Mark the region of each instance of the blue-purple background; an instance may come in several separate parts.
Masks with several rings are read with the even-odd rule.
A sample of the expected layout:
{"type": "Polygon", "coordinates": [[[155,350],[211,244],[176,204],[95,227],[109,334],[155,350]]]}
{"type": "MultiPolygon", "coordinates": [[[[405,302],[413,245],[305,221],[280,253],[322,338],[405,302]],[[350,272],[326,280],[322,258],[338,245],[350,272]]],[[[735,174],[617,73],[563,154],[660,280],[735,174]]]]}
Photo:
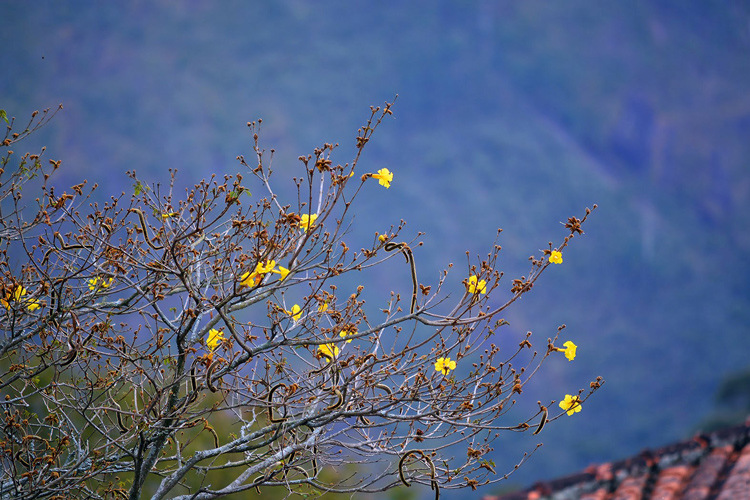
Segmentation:
{"type": "MultiPolygon", "coordinates": [[[[593,462],[609,461],[690,436],[714,409],[714,389],[727,374],[749,368],[750,334],[750,4],[742,2],[628,1],[322,1],[46,2],[0,2],[0,107],[23,122],[33,110],[64,103],[65,110],[23,146],[48,145],[48,156],[63,161],[61,186],[85,178],[99,183],[102,198],[132,189],[123,172],[135,168],[146,181],[167,181],[167,167],[178,168],[185,186],[209,175],[238,172],[237,154],[251,155],[251,138],[245,123],[262,117],[261,145],[274,149],[277,183],[300,172],[297,157],[328,141],[341,144],[334,162],[351,161],[356,131],[368,116],[370,106],[398,96],[394,120],[387,120],[369,145],[361,166],[362,172],[387,167],[396,174],[390,190],[369,185],[359,202],[350,247],[367,246],[374,232],[407,219],[406,236],[426,231],[416,255],[422,284],[432,284],[449,261],[465,267],[465,251],[485,255],[499,226],[503,228],[501,266],[509,280],[527,271],[527,257],[566,234],[559,222],[598,202],[585,234],[508,317],[512,326],[503,332],[515,342],[528,330],[535,331],[535,345],[542,348],[560,323],[567,323],[565,337],[579,344],[579,356],[572,364],[560,357],[550,361],[524,395],[529,401],[559,399],[602,374],[607,384],[576,416],[559,420],[536,439],[528,433],[497,441],[494,459],[502,472],[540,440],[546,444],[511,480],[518,485],[573,472],[593,462]]],[[[373,284],[384,295],[403,284],[394,263],[394,274],[380,274],[373,284]]]]}

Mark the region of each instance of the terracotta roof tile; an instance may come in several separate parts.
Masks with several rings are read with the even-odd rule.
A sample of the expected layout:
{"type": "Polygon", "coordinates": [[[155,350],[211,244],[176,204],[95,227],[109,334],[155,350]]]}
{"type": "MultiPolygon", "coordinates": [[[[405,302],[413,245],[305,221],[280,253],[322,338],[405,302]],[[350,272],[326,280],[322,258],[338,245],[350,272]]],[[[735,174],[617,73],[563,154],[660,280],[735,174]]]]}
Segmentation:
{"type": "Polygon", "coordinates": [[[635,477],[626,477],[619,485],[611,498],[614,500],[642,500],[645,487],[649,477],[645,474],[635,477]]]}
{"type": "Polygon", "coordinates": [[[580,473],[549,481],[539,483],[526,490],[499,496],[486,496],[484,500],[750,500],[750,420],[743,425],[721,430],[654,450],[646,450],[638,455],[616,462],[590,466],[580,473]]]}
{"type": "Polygon", "coordinates": [[[694,472],[681,500],[703,500],[708,498],[711,492],[712,486],[717,483],[717,480],[727,461],[727,459],[731,452],[731,446],[726,446],[713,450],[710,454],[701,464],[701,467],[694,472]]]}
{"type": "Polygon", "coordinates": [[[609,493],[606,489],[599,489],[594,492],[586,494],[580,497],[580,500],[604,500],[608,497],[609,493]]]}
{"type": "Polygon", "coordinates": [[[747,444],[742,450],[732,468],[717,499],[718,500],[739,500],[750,499],[750,444],[747,444]]]}
{"type": "Polygon", "coordinates": [[[666,468],[658,477],[652,491],[651,497],[662,500],[677,500],[683,498],[683,492],[688,481],[693,471],[692,467],[685,465],[680,465],[666,468]]]}

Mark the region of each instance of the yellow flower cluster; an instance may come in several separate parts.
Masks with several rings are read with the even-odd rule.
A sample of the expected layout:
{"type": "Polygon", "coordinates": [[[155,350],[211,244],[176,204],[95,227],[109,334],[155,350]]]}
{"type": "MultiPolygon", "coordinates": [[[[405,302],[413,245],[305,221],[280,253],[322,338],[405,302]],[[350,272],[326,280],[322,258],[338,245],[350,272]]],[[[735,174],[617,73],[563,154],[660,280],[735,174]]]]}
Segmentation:
{"type": "Polygon", "coordinates": [[[290,272],[289,269],[285,268],[284,267],[279,265],[277,270],[273,270],[270,272],[275,273],[280,275],[280,280],[284,280],[290,272]]]}
{"type": "Polygon", "coordinates": [[[577,412],[580,412],[582,408],[580,399],[578,395],[572,395],[566,394],[564,400],[559,403],[560,408],[566,411],[567,415],[570,416],[577,412]]]}
{"type": "Polygon", "coordinates": [[[259,262],[253,271],[246,272],[241,276],[240,283],[243,286],[251,287],[256,286],[261,282],[265,274],[272,273],[278,274],[281,276],[280,280],[284,280],[290,272],[289,270],[279,265],[277,270],[273,268],[277,266],[275,260],[267,260],[265,263],[259,262]]]}
{"type": "Polygon", "coordinates": [[[551,252],[549,259],[550,262],[556,264],[562,264],[563,260],[561,252],[555,250],[551,252]]]}
{"type": "Polygon", "coordinates": [[[300,218],[299,227],[305,232],[314,227],[315,222],[318,217],[318,214],[302,214],[300,218]]]}
{"type": "MultiPolygon", "coordinates": [[[[357,333],[356,331],[344,330],[339,333],[340,337],[344,338],[344,339],[357,333]]],[[[351,343],[353,339],[348,339],[347,338],[346,343],[351,343]]]]}
{"type": "Polygon", "coordinates": [[[569,361],[573,361],[576,356],[577,345],[571,341],[567,341],[562,345],[566,347],[564,348],[555,347],[555,351],[563,352],[565,356],[569,361]]]}
{"type": "MultiPolygon", "coordinates": [[[[572,416],[575,412],[580,412],[582,408],[580,399],[578,395],[572,396],[566,393],[564,400],[559,403],[560,408],[566,411],[567,415],[572,416]]],[[[564,348],[554,347],[555,351],[563,352],[565,356],[569,361],[573,361],[576,357],[577,345],[571,341],[567,341],[563,344],[564,348]]]]}
{"type": "Polygon", "coordinates": [[[106,279],[103,277],[95,277],[88,280],[88,287],[90,291],[94,291],[98,288],[102,288],[105,289],[110,287],[113,283],[113,279],[114,278],[110,277],[106,279]]]}
{"type": "Polygon", "coordinates": [[[223,335],[223,331],[221,330],[211,329],[206,343],[210,350],[213,352],[222,341],[226,340],[223,335]]]}
{"type": "Polygon", "coordinates": [[[434,366],[436,371],[441,372],[445,375],[448,375],[448,373],[456,368],[456,362],[450,359],[450,357],[441,357],[437,359],[437,360],[434,366]]]}
{"type": "MultiPolygon", "coordinates": [[[[580,412],[582,408],[579,396],[566,394],[565,398],[559,404],[560,408],[564,410],[570,416],[577,412],[580,412]]],[[[573,361],[575,359],[577,351],[577,345],[571,341],[567,341],[563,344],[564,348],[556,347],[553,348],[554,351],[563,352],[565,356],[569,361],[573,361]]]]}
{"type": "Polygon", "coordinates": [[[318,354],[319,358],[320,356],[328,358],[329,360],[333,360],[339,353],[339,349],[335,344],[330,343],[328,344],[323,344],[319,345],[317,349],[318,354]]]}
{"type": "Polygon", "coordinates": [[[27,295],[27,291],[22,285],[17,285],[11,292],[7,293],[4,297],[0,298],[0,302],[6,309],[10,309],[10,301],[21,302],[21,301],[25,302],[24,307],[31,312],[42,306],[39,300],[31,298],[23,299],[23,297],[27,295]]]}
{"type": "Polygon", "coordinates": [[[468,282],[467,289],[470,294],[475,294],[477,293],[482,294],[486,294],[486,280],[479,280],[478,275],[473,275],[469,277],[468,282]]]}
{"type": "Polygon", "coordinates": [[[387,189],[389,188],[391,183],[393,179],[393,173],[386,168],[381,168],[376,174],[372,174],[372,178],[379,180],[379,184],[387,189]]]}
{"type": "Polygon", "coordinates": [[[302,312],[300,307],[298,304],[294,304],[291,310],[286,310],[285,312],[291,316],[295,321],[299,321],[300,317],[302,316],[302,312]]]}

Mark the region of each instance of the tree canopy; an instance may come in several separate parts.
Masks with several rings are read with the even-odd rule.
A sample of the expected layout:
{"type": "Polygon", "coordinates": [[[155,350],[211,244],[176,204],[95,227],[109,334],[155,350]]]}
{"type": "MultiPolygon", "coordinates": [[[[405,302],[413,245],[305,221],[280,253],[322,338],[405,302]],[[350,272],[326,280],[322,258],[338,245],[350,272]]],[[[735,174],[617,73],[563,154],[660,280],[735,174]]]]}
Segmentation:
{"type": "Polygon", "coordinates": [[[564,324],[535,351],[530,331],[510,350],[499,347],[494,336],[504,334],[503,312],[532,289],[548,267],[563,263],[564,250],[582,230],[591,209],[580,218],[569,217],[559,242],[530,257],[528,274],[507,280],[497,268],[501,246],[494,244],[483,258],[470,259],[460,271],[450,264],[434,282],[420,281],[417,264],[420,233],[405,238],[404,222],[373,234],[371,241],[350,241],[345,238],[362,189],[387,189],[398,180],[398,172],[363,167],[362,155],[374,133],[392,113],[393,102],[374,108],[356,136],[356,156],[343,165],[333,160],[337,145],[327,143],[301,158],[293,201],[278,196],[270,162],[274,152],[260,147],[260,121],[247,123],[254,142],[252,157],[238,156],[241,174],[202,180],[181,195],[175,187],[175,170],[166,184],[150,184],[130,170],[133,191],[100,203],[90,197],[96,186],[84,181],[61,192],[50,181],[62,162],[45,159],[45,151],[19,156],[10,148],[50,120],[54,112],[35,113],[21,132],[3,112],[7,130],[2,145],[0,350],[3,426],[0,436],[0,498],[145,498],[212,499],[250,490],[271,488],[279,494],[377,492],[417,482],[433,489],[475,487],[501,480],[508,475],[484,456],[502,431],[541,432],[547,422],[578,412],[602,380],[543,404],[520,420],[509,413],[527,383],[550,355],[575,359],[577,345],[563,337],[564,324]],[[401,259],[411,287],[383,298],[384,307],[373,307],[362,298],[366,283],[351,288],[341,277],[377,267],[392,258],[401,259]],[[443,291],[452,279],[463,283],[463,293],[455,297],[443,291]],[[490,302],[501,290],[510,291],[506,301],[490,302]]]}

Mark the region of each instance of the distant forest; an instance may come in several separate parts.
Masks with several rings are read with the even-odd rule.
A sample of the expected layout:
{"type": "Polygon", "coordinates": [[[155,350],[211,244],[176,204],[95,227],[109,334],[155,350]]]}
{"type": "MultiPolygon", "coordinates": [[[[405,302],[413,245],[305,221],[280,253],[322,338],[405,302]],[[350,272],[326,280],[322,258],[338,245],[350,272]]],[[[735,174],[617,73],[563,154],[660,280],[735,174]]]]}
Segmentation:
{"type": "MultiPolygon", "coordinates": [[[[50,1],[4,4],[0,37],[0,108],[22,121],[35,109],[63,104],[65,109],[23,147],[46,147],[48,156],[63,160],[60,185],[86,180],[99,183],[101,199],[131,188],[124,171],[136,169],[141,177],[166,182],[169,168],[177,168],[179,183],[190,186],[201,178],[240,171],[235,158],[252,152],[246,122],[262,118],[260,144],[274,151],[274,176],[299,176],[299,158],[326,142],[339,143],[334,162],[351,162],[356,132],[369,114],[369,106],[397,97],[394,118],[377,131],[364,162],[371,168],[389,167],[396,179],[389,191],[363,195],[364,212],[358,214],[348,233],[352,242],[373,239],[356,221],[388,227],[404,219],[408,233],[425,243],[414,252],[422,281],[432,281],[448,263],[465,265],[467,249],[473,256],[492,241],[476,239],[503,227],[501,262],[508,282],[528,271],[527,257],[564,233],[560,222],[597,202],[585,234],[507,320],[509,345],[531,330],[540,350],[563,322],[579,344],[579,358],[564,371],[551,365],[530,389],[536,401],[556,397],[564,387],[587,385],[591,376],[602,375],[607,382],[580,414],[556,422],[537,438],[515,435],[493,452],[499,471],[507,471],[540,440],[546,444],[509,480],[519,485],[576,471],[593,462],[609,461],[690,436],[696,430],[737,422],[749,413],[747,354],[750,350],[750,141],[750,6],[743,2],[691,3],[674,0],[619,2],[414,1],[396,5],[356,1],[311,3],[291,0],[275,2],[104,4],[92,7],[50,1]]],[[[377,276],[373,296],[410,284],[377,276]]],[[[285,196],[297,196],[290,180],[285,196]]]]}

